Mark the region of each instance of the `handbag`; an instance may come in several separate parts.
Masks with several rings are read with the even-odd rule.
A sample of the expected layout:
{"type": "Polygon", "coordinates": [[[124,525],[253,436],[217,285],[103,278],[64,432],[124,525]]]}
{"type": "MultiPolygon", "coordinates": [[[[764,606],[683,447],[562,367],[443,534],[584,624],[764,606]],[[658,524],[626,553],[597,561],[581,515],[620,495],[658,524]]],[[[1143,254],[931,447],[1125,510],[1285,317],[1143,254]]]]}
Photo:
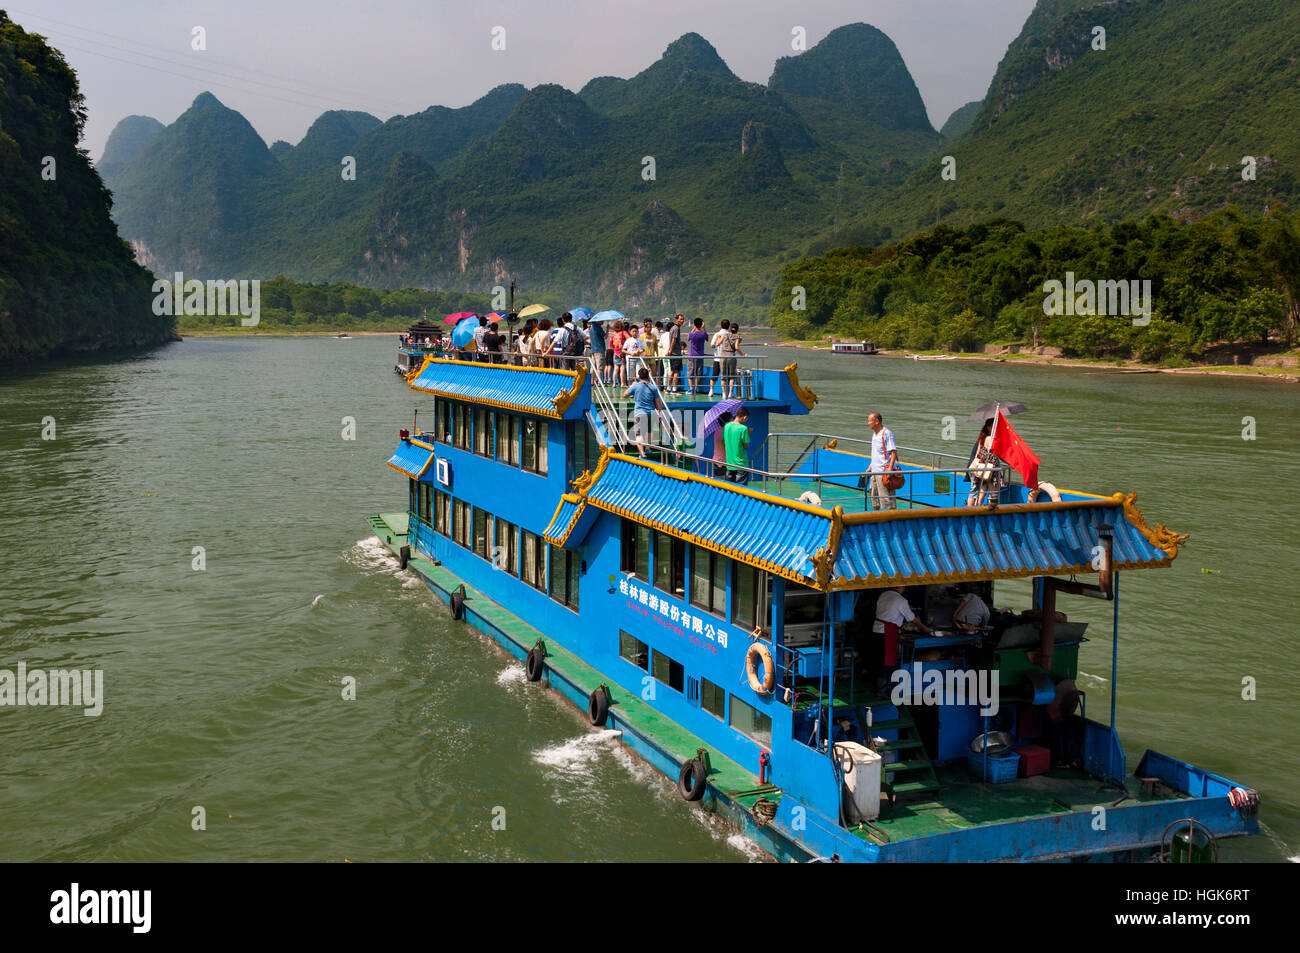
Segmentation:
{"type": "Polygon", "coordinates": [[[904,485],[905,480],[903,474],[899,471],[886,471],[882,476],[882,484],[886,489],[894,491],[901,489],[904,485]]]}

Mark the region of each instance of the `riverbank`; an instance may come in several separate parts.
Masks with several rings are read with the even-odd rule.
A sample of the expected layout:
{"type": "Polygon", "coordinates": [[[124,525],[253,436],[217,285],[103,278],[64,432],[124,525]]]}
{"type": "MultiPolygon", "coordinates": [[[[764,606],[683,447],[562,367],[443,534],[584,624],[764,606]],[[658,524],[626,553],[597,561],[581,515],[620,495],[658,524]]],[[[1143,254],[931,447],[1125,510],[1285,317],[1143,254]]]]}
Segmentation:
{"type": "MultiPolygon", "coordinates": [[[[881,349],[874,357],[931,361],[961,361],[983,363],[1036,365],[1105,370],[1130,374],[1170,374],[1181,375],[1251,377],[1290,383],[1300,383],[1300,368],[1224,364],[1218,365],[1163,366],[1131,361],[1079,358],[1065,358],[1056,356],[1018,353],[992,354],[985,353],[925,351],[917,352],[881,349]]],[[[828,352],[832,349],[829,344],[798,341],[780,341],[770,345],[828,352]]],[[[861,359],[864,355],[844,355],[861,359]]]]}

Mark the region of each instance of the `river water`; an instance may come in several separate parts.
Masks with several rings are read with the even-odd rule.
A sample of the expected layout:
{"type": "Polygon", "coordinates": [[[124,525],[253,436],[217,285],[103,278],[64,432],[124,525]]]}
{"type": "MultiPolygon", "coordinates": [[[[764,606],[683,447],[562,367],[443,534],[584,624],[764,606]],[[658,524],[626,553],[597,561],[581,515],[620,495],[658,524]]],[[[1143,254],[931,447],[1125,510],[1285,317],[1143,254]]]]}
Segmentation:
{"type": "MultiPolygon", "coordinates": [[[[370,536],[363,515],[405,507],[405,480],[383,464],[415,407],[429,408],[392,373],[395,337],[198,337],[131,359],[58,362],[0,374],[0,667],[103,669],[103,714],[53,707],[0,708],[0,860],[129,861],[162,860],[501,860],[746,861],[758,852],[681,801],[673,786],[556,698],[525,683],[521,667],[449,616],[370,536]]],[[[1032,409],[1013,423],[1043,460],[1042,479],[1098,493],[1137,490],[1143,514],[1192,537],[1172,568],[1123,574],[1118,723],[1132,769],[1150,746],[1258,788],[1267,834],[1222,845],[1225,860],[1293,860],[1300,851],[1296,632],[1300,500],[1288,496],[1288,477],[1300,467],[1300,388],[1276,382],[941,361],[918,362],[756,347],[775,366],[798,360],[800,380],[822,396],[813,416],[780,421],[779,429],[864,436],[866,411],[880,409],[901,444],[965,453],[975,434],[964,415],[987,399],[1021,400],[1032,409]],[[944,416],[960,419],[955,440],[944,441],[944,416]],[[1255,440],[1242,440],[1245,417],[1254,418],[1255,440]]],[[[1070,617],[1094,622],[1080,658],[1091,716],[1106,720],[1111,679],[1109,604],[1062,597],[1070,617]]],[[[1002,585],[998,603],[1024,604],[1026,584],[1002,585]]]]}

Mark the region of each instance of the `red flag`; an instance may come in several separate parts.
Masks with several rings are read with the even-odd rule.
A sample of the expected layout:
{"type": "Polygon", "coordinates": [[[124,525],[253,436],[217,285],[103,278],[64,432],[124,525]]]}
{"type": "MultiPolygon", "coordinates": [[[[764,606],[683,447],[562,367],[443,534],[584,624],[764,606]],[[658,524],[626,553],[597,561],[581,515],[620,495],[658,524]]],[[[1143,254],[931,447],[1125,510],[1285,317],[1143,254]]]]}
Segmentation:
{"type": "Polygon", "coordinates": [[[1023,476],[1025,485],[1031,489],[1038,485],[1038,469],[1041,461],[1009,424],[1005,416],[999,409],[991,446],[991,451],[1023,476]]]}

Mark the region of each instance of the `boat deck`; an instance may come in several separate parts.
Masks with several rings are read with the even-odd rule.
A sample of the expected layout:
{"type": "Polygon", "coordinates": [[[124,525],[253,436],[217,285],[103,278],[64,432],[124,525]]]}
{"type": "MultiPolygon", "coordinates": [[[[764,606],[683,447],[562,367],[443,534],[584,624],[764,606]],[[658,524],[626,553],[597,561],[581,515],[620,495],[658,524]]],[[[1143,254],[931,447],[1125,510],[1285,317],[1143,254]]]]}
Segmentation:
{"type": "MultiPolygon", "coordinates": [[[[881,818],[873,823],[893,841],[980,826],[1021,820],[1032,817],[1090,811],[1097,807],[1112,807],[1123,793],[1078,769],[1054,767],[1048,774],[996,784],[985,783],[970,774],[965,764],[950,764],[935,768],[942,788],[927,798],[900,799],[894,804],[882,803],[881,818]]],[[[1130,788],[1134,797],[1123,799],[1121,805],[1187,798],[1163,785],[1150,794],[1142,794],[1134,783],[1130,788]]],[[[874,843],[882,842],[869,828],[859,828],[854,833],[874,843]]]]}

